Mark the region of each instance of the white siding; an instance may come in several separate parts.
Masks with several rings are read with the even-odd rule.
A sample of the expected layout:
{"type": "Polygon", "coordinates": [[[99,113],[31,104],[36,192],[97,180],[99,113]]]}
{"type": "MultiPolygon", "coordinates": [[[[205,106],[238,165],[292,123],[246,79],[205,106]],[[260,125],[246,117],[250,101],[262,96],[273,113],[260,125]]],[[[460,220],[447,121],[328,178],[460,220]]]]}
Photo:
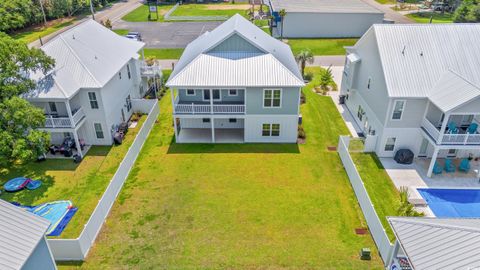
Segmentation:
{"type": "MultiPolygon", "coordinates": [[[[291,13],[287,13],[285,17],[283,36],[287,38],[303,38],[326,37],[360,37],[375,23],[383,23],[383,14],[379,13],[363,14],[341,13],[291,13]]],[[[278,23],[279,32],[282,23],[278,23]]]]}
{"type": "Polygon", "coordinates": [[[277,143],[296,143],[297,137],[298,119],[298,115],[288,115],[284,116],[278,115],[268,115],[264,116],[256,115],[250,115],[245,120],[245,142],[254,142],[277,143]],[[280,136],[277,137],[273,136],[262,136],[262,124],[280,124],[280,136]]]}
{"type": "Polygon", "coordinates": [[[377,143],[377,150],[376,152],[379,157],[393,157],[397,150],[402,149],[409,149],[416,155],[418,154],[422,140],[422,136],[420,128],[385,128],[382,133],[382,136],[378,138],[377,143]],[[396,137],[395,147],[393,151],[384,151],[387,138],[391,137],[396,137]]]}
{"type": "MultiPolygon", "coordinates": [[[[202,118],[180,118],[180,124],[181,128],[205,128],[209,129],[211,128],[211,124],[210,122],[206,123],[203,122],[202,118]]],[[[237,119],[237,123],[231,123],[230,124],[229,119],[225,119],[221,118],[223,119],[214,119],[214,124],[215,128],[243,128],[244,126],[244,120],[242,119],[237,119]]],[[[210,117],[206,117],[204,118],[208,118],[210,117]]]]}
{"type": "Polygon", "coordinates": [[[47,244],[47,243],[44,237],[38,244],[37,246],[22,268],[22,270],[36,270],[40,269],[45,270],[50,270],[57,269],[51,253],[47,244]]]}
{"type": "Polygon", "coordinates": [[[427,99],[392,99],[391,105],[388,111],[387,118],[387,122],[386,127],[391,128],[420,128],[421,124],[427,105],[428,101],[427,99]],[[406,100],[404,107],[402,115],[401,120],[392,120],[392,116],[395,100],[406,100]]]}

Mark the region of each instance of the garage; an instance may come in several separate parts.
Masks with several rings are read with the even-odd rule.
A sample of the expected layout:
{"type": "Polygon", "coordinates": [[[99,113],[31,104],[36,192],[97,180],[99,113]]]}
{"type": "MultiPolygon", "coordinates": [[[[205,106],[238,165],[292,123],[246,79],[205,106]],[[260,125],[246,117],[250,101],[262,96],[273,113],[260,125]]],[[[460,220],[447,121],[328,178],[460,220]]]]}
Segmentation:
{"type": "Polygon", "coordinates": [[[272,27],[272,32],[275,37],[294,38],[340,38],[361,37],[368,29],[373,24],[384,23],[384,13],[372,6],[360,0],[269,0],[270,9],[272,13],[271,25],[272,27]],[[283,18],[279,15],[281,10],[285,10],[285,15],[283,18]]]}

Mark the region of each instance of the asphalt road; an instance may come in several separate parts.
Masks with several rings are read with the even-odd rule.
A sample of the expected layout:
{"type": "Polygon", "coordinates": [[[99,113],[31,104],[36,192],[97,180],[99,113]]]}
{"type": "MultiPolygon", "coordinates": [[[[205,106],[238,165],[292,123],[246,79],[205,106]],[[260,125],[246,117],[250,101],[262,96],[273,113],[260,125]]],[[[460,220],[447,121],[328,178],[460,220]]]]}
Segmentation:
{"type": "Polygon", "coordinates": [[[165,22],[161,23],[157,22],[126,22],[120,20],[113,24],[113,29],[127,29],[131,31],[137,31],[141,33],[143,41],[146,45],[147,48],[184,48],[192,41],[205,32],[212,30],[223,22],[174,22],[176,23],[165,22]]]}

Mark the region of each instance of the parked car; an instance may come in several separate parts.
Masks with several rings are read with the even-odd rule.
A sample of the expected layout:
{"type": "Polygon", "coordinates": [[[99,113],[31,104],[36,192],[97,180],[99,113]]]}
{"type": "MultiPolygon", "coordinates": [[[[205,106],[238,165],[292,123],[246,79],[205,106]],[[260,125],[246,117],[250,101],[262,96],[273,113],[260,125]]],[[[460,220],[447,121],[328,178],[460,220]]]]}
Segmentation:
{"type": "Polygon", "coordinates": [[[448,3],[439,2],[437,3],[432,4],[432,9],[435,11],[443,11],[448,12],[452,11],[453,7],[448,4],[448,3]]]}
{"type": "Polygon", "coordinates": [[[127,38],[139,41],[142,41],[141,34],[138,32],[130,32],[126,35],[124,36],[127,37],[127,38]]]}

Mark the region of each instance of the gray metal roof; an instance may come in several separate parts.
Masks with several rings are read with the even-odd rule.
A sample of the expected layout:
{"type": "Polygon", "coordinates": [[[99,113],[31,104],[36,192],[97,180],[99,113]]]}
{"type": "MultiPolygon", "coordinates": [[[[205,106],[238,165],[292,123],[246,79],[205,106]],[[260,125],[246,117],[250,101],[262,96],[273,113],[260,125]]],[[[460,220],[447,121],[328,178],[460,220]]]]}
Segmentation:
{"type": "Polygon", "coordinates": [[[49,221],[24,210],[13,205],[12,204],[0,199],[0,269],[8,270],[13,269],[20,269],[28,259],[29,257],[45,234],[50,224],[49,221]]]}
{"type": "Polygon", "coordinates": [[[480,267],[480,219],[447,219],[425,218],[391,217],[387,218],[403,250],[407,256],[413,268],[417,270],[432,269],[430,270],[469,269],[475,269],[480,267]]]}
{"type": "Polygon", "coordinates": [[[54,98],[63,99],[72,97],[80,88],[102,88],[130,59],[138,57],[138,52],[145,44],[120,36],[93,20],[88,20],[59,35],[41,47],[46,54],[55,59],[55,67],[49,74],[45,75],[40,72],[30,75],[33,79],[37,80],[38,88],[24,96],[27,98],[54,98]]]}
{"type": "Polygon", "coordinates": [[[379,13],[383,14],[383,12],[368,4],[360,0],[270,0],[273,11],[277,12],[284,8],[288,15],[289,12],[316,13],[379,13]]]}
{"type": "Polygon", "coordinates": [[[185,50],[174,69],[166,85],[172,87],[192,85],[194,81],[202,85],[217,86],[210,84],[214,82],[218,85],[241,86],[263,86],[269,83],[276,83],[268,86],[277,86],[277,82],[272,81],[272,77],[277,78],[278,74],[271,74],[274,72],[280,72],[287,77],[279,81],[278,87],[282,84],[289,84],[295,81],[291,86],[304,86],[303,80],[296,62],[289,46],[282,42],[275,39],[250,22],[240,15],[236,14],[211,32],[207,32],[190,43],[185,50]],[[253,55],[243,52],[223,52],[224,54],[209,53],[210,50],[234,34],[238,35],[258,48],[264,55],[253,55]],[[269,71],[267,70],[260,71],[260,67],[257,64],[274,67],[267,76],[250,78],[252,68],[264,73],[269,71]],[[231,77],[234,69],[236,73],[234,77],[231,77]],[[187,73],[189,77],[180,74],[187,73]],[[233,85],[234,82],[240,85],[233,85]],[[224,72],[224,70],[229,70],[229,72],[224,72]]]}
{"type": "Polygon", "coordinates": [[[450,111],[476,98],[480,97],[480,88],[472,84],[457,74],[451,71],[448,71],[443,74],[438,82],[432,89],[431,93],[428,97],[431,102],[444,112],[450,111]]]}
{"type": "MultiPolygon", "coordinates": [[[[388,24],[382,25],[373,25],[364,37],[368,37],[372,33],[376,39],[385,76],[388,93],[391,97],[427,97],[435,91],[435,87],[445,73],[449,70],[457,74],[474,86],[480,86],[480,71],[478,67],[480,63],[480,24],[420,24],[404,25],[388,24]]],[[[458,90],[455,88],[450,89],[454,92],[458,90]]]]}

